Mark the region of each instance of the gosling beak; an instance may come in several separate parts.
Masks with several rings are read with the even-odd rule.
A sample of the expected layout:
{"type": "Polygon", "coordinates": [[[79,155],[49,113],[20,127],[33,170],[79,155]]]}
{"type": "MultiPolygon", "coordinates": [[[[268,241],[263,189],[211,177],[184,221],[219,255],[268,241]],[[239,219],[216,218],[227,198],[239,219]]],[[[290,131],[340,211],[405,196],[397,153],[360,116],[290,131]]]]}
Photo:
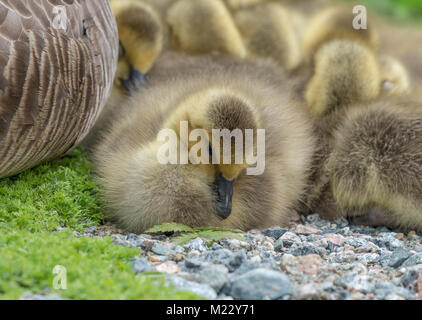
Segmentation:
{"type": "Polygon", "coordinates": [[[229,217],[231,213],[232,209],[232,205],[233,189],[234,180],[230,181],[224,178],[221,172],[216,178],[214,182],[215,191],[214,198],[214,205],[216,212],[221,218],[225,219],[229,217]]]}
{"type": "Polygon", "coordinates": [[[142,73],[135,69],[135,68],[131,67],[130,70],[128,79],[123,79],[121,78],[119,79],[123,87],[131,94],[132,94],[138,90],[138,89],[146,84],[146,78],[145,74],[142,73]]]}

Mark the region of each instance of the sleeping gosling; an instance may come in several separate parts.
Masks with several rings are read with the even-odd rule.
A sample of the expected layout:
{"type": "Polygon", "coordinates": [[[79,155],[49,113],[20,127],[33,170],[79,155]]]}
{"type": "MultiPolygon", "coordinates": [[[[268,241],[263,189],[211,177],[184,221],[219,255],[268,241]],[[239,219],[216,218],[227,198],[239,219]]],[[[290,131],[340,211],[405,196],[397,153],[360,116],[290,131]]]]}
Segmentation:
{"type": "Polygon", "coordinates": [[[115,85],[123,88],[132,93],[145,83],[145,75],[150,70],[158,56],[161,54],[163,46],[163,27],[162,22],[155,10],[147,3],[137,0],[112,0],[111,5],[116,18],[119,33],[120,45],[120,54],[117,71],[115,85]]]}
{"type": "MultiPolygon", "coordinates": [[[[156,65],[150,76],[150,85],[133,97],[124,110],[116,108],[115,119],[94,152],[94,163],[102,185],[110,218],[127,231],[140,232],[163,222],[176,222],[191,226],[216,226],[246,230],[286,224],[303,194],[307,181],[311,159],[314,149],[314,139],[312,135],[312,124],[306,112],[278,89],[287,83],[271,62],[250,62],[214,56],[189,57],[183,56],[180,60],[164,55],[156,65]],[[214,163],[192,164],[192,154],[214,159],[222,152],[211,133],[211,129],[227,129],[245,133],[245,129],[253,129],[253,148],[244,148],[244,159],[249,159],[265,150],[265,170],[256,175],[246,174],[255,166],[244,160],[233,164],[233,153],[229,164],[222,163],[222,158],[214,163]],[[190,152],[188,164],[161,164],[156,157],[163,145],[159,133],[164,129],[170,129],[177,135],[178,147],[190,152]],[[197,149],[196,144],[186,138],[188,134],[197,134],[196,128],[205,130],[205,149],[197,149]],[[265,129],[265,148],[258,137],[258,129],[265,129]],[[181,125],[186,135],[181,133],[181,125]]],[[[180,163],[181,151],[175,161],[180,163]]],[[[233,150],[233,140],[228,146],[233,150]]]]}
{"type": "Polygon", "coordinates": [[[275,3],[265,3],[265,4],[253,6],[238,10],[234,14],[234,19],[251,57],[271,58],[286,70],[290,71],[298,67],[302,60],[302,54],[299,30],[295,29],[296,25],[291,11],[280,5],[275,3]]]}
{"type": "Polygon", "coordinates": [[[171,40],[173,48],[184,51],[191,54],[200,54],[217,52],[235,57],[244,58],[247,54],[247,50],[228,10],[222,0],[179,0],[168,10],[167,17],[167,21],[171,29],[171,40]]]}
{"type": "Polygon", "coordinates": [[[327,170],[329,177],[331,193],[335,202],[339,209],[332,219],[339,216],[354,217],[353,222],[367,225],[400,228],[422,232],[422,155],[421,151],[422,143],[422,103],[407,97],[392,98],[388,97],[375,102],[360,104],[347,110],[333,136],[333,151],[328,161],[327,170]]]}

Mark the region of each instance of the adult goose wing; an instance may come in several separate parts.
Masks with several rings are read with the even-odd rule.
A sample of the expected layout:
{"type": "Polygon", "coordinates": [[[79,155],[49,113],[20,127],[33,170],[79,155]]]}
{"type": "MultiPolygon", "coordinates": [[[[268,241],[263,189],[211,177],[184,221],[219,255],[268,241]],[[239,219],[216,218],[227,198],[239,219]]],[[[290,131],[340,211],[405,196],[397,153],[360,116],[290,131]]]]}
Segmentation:
{"type": "Polygon", "coordinates": [[[109,94],[113,81],[118,54],[118,39],[116,23],[107,0],[0,0],[0,177],[9,176],[61,155],[74,147],[82,140],[93,125],[109,94]]]}

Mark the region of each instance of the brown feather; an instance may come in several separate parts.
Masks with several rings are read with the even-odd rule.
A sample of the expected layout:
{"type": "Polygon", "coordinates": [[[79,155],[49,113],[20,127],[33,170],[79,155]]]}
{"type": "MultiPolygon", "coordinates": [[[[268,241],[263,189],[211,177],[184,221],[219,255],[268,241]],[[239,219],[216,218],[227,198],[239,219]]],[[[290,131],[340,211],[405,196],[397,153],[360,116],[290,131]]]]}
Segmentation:
{"type": "Polygon", "coordinates": [[[118,52],[117,28],[107,0],[92,1],[70,0],[0,0],[0,177],[12,175],[45,161],[63,154],[78,144],[92,127],[108,96],[113,80],[118,52]],[[67,30],[58,30],[53,28],[54,15],[53,8],[58,5],[65,6],[67,18],[67,30]]]}

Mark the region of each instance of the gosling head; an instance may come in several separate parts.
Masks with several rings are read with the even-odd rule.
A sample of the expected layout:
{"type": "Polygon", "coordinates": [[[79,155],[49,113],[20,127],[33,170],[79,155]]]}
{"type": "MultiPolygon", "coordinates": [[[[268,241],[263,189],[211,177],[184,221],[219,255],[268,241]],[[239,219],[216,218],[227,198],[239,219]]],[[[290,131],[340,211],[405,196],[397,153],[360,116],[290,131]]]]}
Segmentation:
{"type": "Polygon", "coordinates": [[[222,219],[228,218],[232,211],[233,198],[236,194],[235,190],[236,182],[245,172],[248,166],[248,159],[253,156],[256,150],[256,136],[259,120],[252,103],[235,93],[215,88],[194,94],[180,104],[164,127],[172,129],[179,134],[180,144],[186,146],[189,153],[189,166],[198,163],[198,158],[210,161],[203,161],[197,166],[205,173],[208,178],[213,201],[214,213],[222,219]],[[192,141],[186,137],[197,133],[197,129],[204,133],[200,139],[202,148],[198,149],[198,140],[192,141]],[[251,129],[253,133],[252,145],[249,145],[245,138],[247,129],[251,129]],[[181,126],[183,122],[187,123],[188,135],[183,136],[181,126]]]}
{"type": "Polygon", "coordinates": [[[353,41],[343,40],[336,40],[326,44],[319,49],[315,55],[314,60],[314,73],[307,85],[305,95],[306,102],[312,114],[316,116],[322,116],[333,110],[358,102],[367,101],[377,98],[380,94],[381,86],[381,73],[379,63],[375,54],[367,47],[353,41]]]}
{"type": "Polygon", "coordinates": [[[384,95],[399,95],[409,93],[410,89],[410,77],[407,70],[402,63],[398,60],[390,56],[382,56],[380,59],[382,76],[381,74],[381,93],[384,95]]]}
{"type": "Polygon", "coordinates": [[[116,79],[118,79],[117,85],[122,87],[131,92],[135,91],[145,83],[145,76],[161,52],[163,45],[163,28],[162,23],[157,13],[147,4],[140,1],[130,0],[113,0],[111,5],[116,18],[119,33],[120,45],[120,53],[116,79]]]}

